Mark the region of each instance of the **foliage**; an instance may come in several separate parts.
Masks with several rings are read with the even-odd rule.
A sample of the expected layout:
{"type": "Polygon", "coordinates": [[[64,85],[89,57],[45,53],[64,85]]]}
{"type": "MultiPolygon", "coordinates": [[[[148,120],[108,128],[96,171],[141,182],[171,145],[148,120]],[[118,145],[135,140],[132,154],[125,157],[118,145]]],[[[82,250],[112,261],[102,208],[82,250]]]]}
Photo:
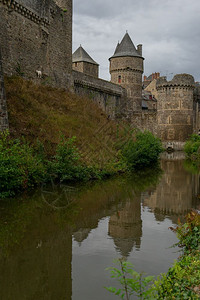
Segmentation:
{"type": "Polygon", "coordinates": [[[131,139],[124,147],[122,150],[122,153],[127,164],[129,169],[131,170],[133,169],[147,167],[151,165],[157,161],[160,153],[163,151],[161,141],[157,138],[151,133],[147,131],[143,132],[137,132],[135,141],[131,139]]]}
{"type": "Polygon", "coordinates": [[[172,268],[170,268],[167,274],[164,274],[154,282],[155,288],[157,292],[156,299],[200,299],[198,294],[200,291],[199,285],[200,281],[200,253],[198,250],[195,254],[191,255],[192,254],[183,256],[181,260],[177,262],[175,262],[172,268]]]}
{"type": "Polygon", "coordinates": [[[137,273],[137,272],[133,270],[133,265],[130,263],[122,259],[120,259],[115,262],[120,265],[120,269],[113,267],[108,269],[111,273],[111,278],[113,278],[117,280],[120,284],[122,288],[109,287],[105,288],[110,292],[121,297],[121,299],[124,299],[129,300],[132,294],[142,299],[150,299],[154,290],[154,288],[149,287],[150,283],[153,281],[154,277],[152,276],[148,276],[144,277],[142,273],[137,273]]]}
{"type": "Polygon", "coordinates": [[[199,154],[200,148],[200,136],[196,134],[192,134],[194,135],[191,135],[190,139],[185,143],[184,150],[187,155],[188,158],[194,161],[199,161],[200,159],[200,152],[199,154]]]}
{"type": "Polygon", "coordinates": [[[0,197],[6,197],[15,195],[18,192],[34,186],[43,180],[46,172],[46,169],[39,156],[35,155],[33,149],[30,145],[26,143],[22,143],[18,140],[13,140],[9,138],[9,134],[6,130],[6,132],[0,133],[0,197]]]}
{"type": "Polygon", "coordinates": [[[175,229],[171,228],[176,233],[179,240],[178,245],[179,247],[183,248],[184,253],[189,253],[193,251],[198,249],[200,244],[200,216],[196,211],[192,211],[186,215],[186,221],[183,225],[179,219],[178,225],[175,229]]]}
{"type": "Polygon", "coordinates": [[[148,286],[152,279],[151,277],[141,278],[139,274],[133,270],[131,264],[126,262],[120,261],[121,267],[121,271],[115,268],[111,268],[112,272],[112,277],[118,280],[123,288],[119,289],[111,287],[106,289],[108,290],[116,295],[120,295],[122,299],[129,299],[132,294],[136,295],[141,299],[178,299],[176,300],[189,299],[194,300],[200,298],[200,220],[200,215],[195,211],[191,211],[186,217],[186,222],[183,224],[179,223],[175,229],[171,228],[177,235],[179,239],[178,246],[183,249],[183,254],[168,271],[167,274],[161,274],[153,284],[149,288],[148,286]]]}
{"type": "Polygon", "coordinates": [[[13,196],[19,192],[48,181],[53,180],[58,182],[81,181],[86,181],[96,179],[101,179],[115,175],[115,174],[124,172],[131,169],[130,164],[135,167],[141,167],[145,162],[145,166],[156,161],[158,157],[160,141],[154,137],[151,133],[140,133],[137,135],[137,139],[132,145],[132,140],[128,145],[126,154],[128,155],[125,158],[124,154],[124,149],[118,150],[117,154],[112,153],[113,156],[101,166],[95,165],[90,165],[85,163],[78,149],[75,144],[76,138],[74,137],[66,139],[65,135],[61,135],[60,141],[55,147],[55,155],[50,155],[43,143],[38,140],[31,146],[23,137],[21,141],[18,139],[11,139],[9,132],[3,132],[0,137],[0,172],[0,198],[13,196]],[[130,155],[132,155],[131,149],[136,149],[139,154],[135,155],[135,161],[130,161],[130,155]],[[152,150],[148,157],[145,152],[150,144],[152,150]],[[147,143],[147,147],[145,149],[145,143],[147,143]]]}
{"type": "Polygon", "coordinates": [[[74,179],[78,179],[80,176],[80,171],[83,171],[82,168],[79,168],[78,162],[80,158],[78,151],[78,149],[74,146],[75,138],[75,137],[66,140],[62,135],[61,140],[56,149],[56,155],[55,155],[53,160],[49,162],[50,169],[50,173],[56,178],[57,178],[61,181],[65,181],[69,180],[70,181],[74,179]]]}

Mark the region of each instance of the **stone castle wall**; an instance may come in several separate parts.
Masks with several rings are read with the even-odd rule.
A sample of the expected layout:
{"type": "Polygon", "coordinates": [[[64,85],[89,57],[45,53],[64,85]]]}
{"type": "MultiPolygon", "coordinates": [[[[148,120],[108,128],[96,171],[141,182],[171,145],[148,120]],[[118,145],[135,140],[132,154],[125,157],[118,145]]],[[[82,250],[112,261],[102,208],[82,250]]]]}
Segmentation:
{"type": "Polygon", "coordinates": [[[8,129],[8,115],[7,111],[6,98],[4,86],[4,82],[3,69],[2,65],[1,50],[0,53],[0,131],[4,131],[4,130],[8,129]]]}
{"type": "Polygon", "coordinates": [[[72,64],[73,66],[73,70],[84,73],[88,75],[92,76],[96,78],[98,78],[99,74],[99,66],[91,63],[85,62],[76,62],[72,64]]]}
{"type": "Polygon", "coordinates": [[[158,92],[157,96],[157,100],[158,128],[158,134],[162,141],[175,141],[184,142],[193,132],[193,99],[194,83],[194,79],[191,75],[185,74],[180,74],[174,76],[173,80],[168,82],[165,78],[158,78],[156,87],[158,92]]]}
{"type": "Polygon", "coordinates": [[[142,131],[147,130],[151,132],[155,135],[158,135],[157,116],[157,112],[155,111],[150,111],[146,110],[148,111],[137,112],[133,112],[131,120],[131,124],[133,128],[136,128],[142,131]]]}
{"type": "Polygon", "coordinates": [[[125,89],[120,86],[104,80],[96,78],[80,72],[74,71],[73,70],[74,86],[74,90],[76,94],[88,96],[96,102],[98,106],[102,108],[103,111],[113,119],[119,117],[119,116],[123,110],[123,106],[126,100],[126,93],[125,89]]]}
{"type": "Polygon", "coordinates": [[[2,57],[5,74],[9,75],[16,74],[22,75],[26,78],[33,80],[38,80],[36,70],[42,71],[43,79],[47,79],[50,84],[59,86],[66,87],[71,85],[72,59],[72,0],[63,0],[62,3],[58,0],[57,4],[52,0],[0,0],[0,46],[2,49],[2,57]],[[58,6],[62,4],[62,8],[58,6]]]}

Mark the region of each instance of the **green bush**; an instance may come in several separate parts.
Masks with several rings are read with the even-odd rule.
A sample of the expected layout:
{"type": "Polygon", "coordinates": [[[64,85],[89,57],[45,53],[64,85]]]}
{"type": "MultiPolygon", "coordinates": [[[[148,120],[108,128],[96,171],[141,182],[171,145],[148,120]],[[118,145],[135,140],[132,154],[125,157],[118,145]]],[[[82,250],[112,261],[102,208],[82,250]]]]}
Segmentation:
{"type": "Polygon", "coordinates": [[[56,154],[51,162],[50,160],[49,163],[49,172],[52,176],[53,178],[62,182],[65,181],[76,181],[89,180],[93,173],[93,169],[81,164],[80,159],[80,155],[74,143],[76,139],[75,137],[66,140],[62,135],[61,140],[56,149],[56,154]]]}
{"type": "Polygon", "coordinates": [[[196,134],[193,134],[187,142],[185,143],[184,150],[186,153],[188,157],[188,158],[192,158],[193,153],[194,154],[197,154],[199,149],[200,149],[200,136],[196,134]]]}
{"type": "Polygon", "coordinates": [[[122,154],[127,164],[129,169],[134,169],[147,167],[157,162],[160,153],[163,151],[161,141],[157,138],[151,133],[147,131],[143,132],[137,132],[135,141],[131,140],[126,144],[122,150],[122,154]]]}
{"type": "Polygon", "coordinates": [[[174,263],[173,267],[169,269],[168,273],[161,276],[158,280],[154,282],[156,294],[154,299],[191,299],[195,300],[200,298],[199,292],[200,272],[200,253],[199,251],[194,255],[187,255],[183,257],[180,261],[174,263]]]}
{"type": "Polygon", "coordinates": [[[0,134],[0,197],[8,197],[13,196],[17,193],[21,191],[34,186],[41,182],[45,178],[46,170],[45,166],[39,157],[35,155],[32,147],[26,143],[22,143],[18,140],[10,140],[8,132],[4,132],[0,134]]]}

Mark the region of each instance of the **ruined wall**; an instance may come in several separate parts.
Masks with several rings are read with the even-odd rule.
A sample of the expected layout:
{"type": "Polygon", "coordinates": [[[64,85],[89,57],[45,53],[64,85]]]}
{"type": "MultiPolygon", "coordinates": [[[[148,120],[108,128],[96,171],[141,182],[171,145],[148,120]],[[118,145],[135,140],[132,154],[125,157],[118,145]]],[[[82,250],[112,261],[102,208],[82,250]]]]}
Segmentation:
{"type": "Polygon", "coordinates": [[[118,84],[125,88],[127,91],[127,95],[130,100],[129,103],[130,105],[129,110],[133,111],[137,110],[141,110],[142,104],[141,106],[142,96],[142,85],[143,63],[143,58],[141,57],[114,57],[110,59],[110,66],[111,82],[118,84]],[[120,80],[119,78],[120,75],[120,80]]]}
{"type": "Polygon", "coordinates": [[[96,64],[94,64],[86,62],[74,62],[72,65],[74,71],[76,71],[81,72],[94,77],[97,78],[98,78],[99,74],[99,66],[96,64]]]}
{"type": "Polygon", "coordinates": [[[175,75],[172,81],[167,82],[166,78],[161,77],[157,81],[156,87],[158,92],[157,98],[158,128],[158,134],[162,141],[175,141],[184,142],[192,134],[193,130],[193,99],[194,83],[194,79],[191,75],[185,74],[178,74],[180,75],[175,75]]]}
{"type": "Polygon", "coordinates": [[[8,129],[8,115],[7,111],[6,98],[4,86],[3,68],[2,66],[1,49],[0,50],[0,131],[2,131],[8,129]]]}
{"type": "Polygon", "coordinates": [[[85,95],[89,97],[95,101],[102,109],[104,111],[113,119],[119,116],[123,110],[123,106],[126,101],[126,91],[122,87],[101,79],[96,78],[82,73],[81,72],[73,71],[74,85],[74,89],[77,94],[81,95],[85,95]]]}
{"type": "Polygon", "coordinates": [[[4,67],[4,72],[9,75],[18,74],[32,80],[37,80],[36,70],[42,71],[43,77],[41,80],[46,80],[49,84],[66,87],[71,85],[72,59],[72,0],[58,1],[56,2],[63,7],[61,8],[52,0],[12,0],[0,0],[0,43],[2,50],[2,56],[4,67]]]}

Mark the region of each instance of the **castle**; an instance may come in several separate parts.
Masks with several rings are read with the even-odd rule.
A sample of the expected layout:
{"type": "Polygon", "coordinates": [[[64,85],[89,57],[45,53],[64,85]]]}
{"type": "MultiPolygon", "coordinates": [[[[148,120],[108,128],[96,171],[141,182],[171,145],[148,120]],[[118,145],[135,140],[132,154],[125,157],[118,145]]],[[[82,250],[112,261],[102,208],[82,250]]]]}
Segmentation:
{"type": "Polygon", "coordinates": [[[128,33],[126,33],[121,42],[117,44],[114,54],[109,58],[110,66],[111,81],[102,80],[98,76],[98,70],[99,66],[81,46],[72,54],[72,0],[0,0],[0,47],[2,54],[2,59],[0,63],[0,77],[1,81],[0,100],[0,129],[4,130],[8,126],[5,95],[3,85],[2,64],[4,69],[4,73],[8,75],[18,74],[38,83],[44,82],[51,85],[73,90],[77,94],[89,96],[106,112],[111,119],[125,118],[132,126],[142,130],[148,129],[163,140],[167,144],[172,143],[174,148],[181,148],[185,141],[193,132],[197,132],[200,125],[199,118],[199,89],[195,87],[194,79],[191,75],[185,74],[175,75],[171,81],[167,81],[165,77],[154,76],[144,90],[142,80],[144,59],[142,55],[142,45],[135,47],[128,33]],[[154,101],[151,106],[149,100],[154,101]]]}

